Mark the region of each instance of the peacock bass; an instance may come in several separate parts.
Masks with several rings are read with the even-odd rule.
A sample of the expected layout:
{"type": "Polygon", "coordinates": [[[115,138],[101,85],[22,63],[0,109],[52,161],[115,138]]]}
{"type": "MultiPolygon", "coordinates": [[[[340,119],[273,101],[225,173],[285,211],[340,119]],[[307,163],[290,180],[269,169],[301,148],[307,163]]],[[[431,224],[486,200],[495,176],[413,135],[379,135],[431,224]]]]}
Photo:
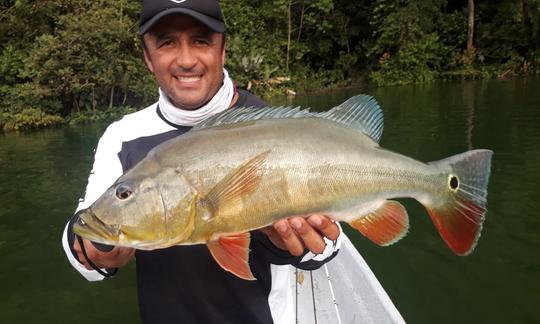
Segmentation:
{"type": "Polygon", "coordinates": [[[337,221],[346,222],[379,246],[389,245],[404,237],[409,227],[408,215],[404,207],[392,198],[412,197],[424,205],[445,243],[458,255],[466,255],[474,249],[480,234],[486,211],[487,190],[492,150],[474,150],[427,164],[382,148],[378,144],[383,128],[383,114],[376,101],[371,96],[359,95],[322,114],[296,108],[234,108],[210,118],[183,135],[167,141],[154,148],[145,158],[119,178],[97,201],[80,213],[74,228],[76,234],[95,242],[147,250],[164,248],[176,245],[206,244],[215,260],[225,269],[244,279],[255,280],[248,265],[250,236],[249,231],[265,227],[279,219],[318,212],[323,213],[337,221]]]}

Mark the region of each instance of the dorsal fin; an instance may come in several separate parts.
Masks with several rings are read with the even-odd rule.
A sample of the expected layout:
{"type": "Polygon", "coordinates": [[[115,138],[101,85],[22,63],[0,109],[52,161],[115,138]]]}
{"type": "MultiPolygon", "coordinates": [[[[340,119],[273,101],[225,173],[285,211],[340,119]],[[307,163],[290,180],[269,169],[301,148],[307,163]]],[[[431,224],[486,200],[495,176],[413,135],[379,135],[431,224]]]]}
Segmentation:
{"type": "Polygon", "coordinates": [[[277,119],[297,118],[316,117],[317,113],[310,112],[309,109],[302,109],[299,107],[285,107],[282,106],[278,107],[266,107],[262,108],[256,107],[236,107],[217,114],[194,126],[194,129],[199,129],[221,125],[231,124],[246,121],[258,120],[277,119]]]}
{"type": "Polygon", "coordinates": [[[376,142],[378,143],[382,135],[384,124],[384,119],[383,112],[374,98],[368,95],[359,95],[352,97],[338,106],[326,112],[318,114],[317,117],[333,120],[334,121],[359,130],[370,137],[376,142]]]}
{"type": "Polygon", "coordinates": [[[201,129],[221,125],[231,124],[246,121],[276,119],[315,118],[324,118],[347,126],[358,130],[370,137],[376,142],[379,142],[383,129],[383,113],[375,99],[367,95],[358,95],[353,97],[336,107],[326,112],[320,113],[311,112],[309,109],[302,109],[299,107],[266,107],[262,108],[246,107],[242,107],[230,109],[215,115],[196,125],[193,129],[201,129]]]}

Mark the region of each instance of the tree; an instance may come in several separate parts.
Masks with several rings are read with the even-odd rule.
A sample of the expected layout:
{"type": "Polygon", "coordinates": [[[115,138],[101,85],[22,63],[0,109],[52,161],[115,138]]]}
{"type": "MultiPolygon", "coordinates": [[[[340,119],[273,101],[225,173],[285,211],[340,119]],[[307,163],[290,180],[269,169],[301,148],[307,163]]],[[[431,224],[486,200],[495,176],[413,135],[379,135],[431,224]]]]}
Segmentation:
{"type": "Polygon", "coordinates": [[[475,5],[474,0],[468,0],[468,22],[467,43],[467,51],[471,56],[474,51],[473,38],[474,38],[475,16],[474,11],[475,13],[475,5]]]}
{"type": "Polygon", "coordinates": [[[439,41],[440,37],[437,28],[441,25],[440,21],[444,20],[442,9],[446,2],[442,0],[407,1],[397,0],[375,0],[373,4],[371,26],[373,30],[373,34],[369,42],[367,54],[374,67],[370,75],[371,80],[379,85],[388,84],[401,84],[415,82],[424,82],[436,79],[445,59],[450,54],[446,46],[439,41]]]}
{"type": "MultiPolygon", "coordinates": [[[[26,75],[41,85],[52,89],[64,98],[64,106],[73,108],[77,111],[84,109],[96,109],[126,104],[130,91],[138,79],[149,80],[143,76],[147,73],[142,60],[137,37],[133,29],[139,7],[140,6],[127,0],[111,2],[107,7],[95,2],[81,3],[66,14],[57,17],[57,24],[53,33],[44,34],[38,37],[26,63],[26,75]]],[[[140,98],[140,93],[131,93],[131,98],[140,98]]]]}

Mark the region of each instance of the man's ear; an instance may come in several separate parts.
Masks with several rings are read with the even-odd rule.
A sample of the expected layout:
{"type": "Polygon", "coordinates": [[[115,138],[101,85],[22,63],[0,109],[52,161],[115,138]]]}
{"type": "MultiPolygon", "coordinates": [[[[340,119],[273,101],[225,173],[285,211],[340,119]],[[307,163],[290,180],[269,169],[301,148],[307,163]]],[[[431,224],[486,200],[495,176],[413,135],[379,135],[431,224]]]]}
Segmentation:
{"type": "Polygon", "coordinates": [[[221,53],[222,57],[222,61],[223,65],[225,65],[226,55],[226,50],[225,46],[222,50],[222,55],[221,53]]]}
{"type": "Polygon", "coordinates": [[[224,34],[221,35],[222,39],[222,44],[221,49],[222,51],[221,56],[222,54],[222,59],[223,65],[225,64],[227,48],[227,44],[226,37],[224,34]]]}
{"type": "Polygon", "coordinates": [[[144,46],[143,44],[143,50],[144,58],[147,68],[151,71],[149,72],[154,73],[154,68],[152,62],[152,61],[149,54],[148,55],[148,51],[145,44],[144,46]]]}

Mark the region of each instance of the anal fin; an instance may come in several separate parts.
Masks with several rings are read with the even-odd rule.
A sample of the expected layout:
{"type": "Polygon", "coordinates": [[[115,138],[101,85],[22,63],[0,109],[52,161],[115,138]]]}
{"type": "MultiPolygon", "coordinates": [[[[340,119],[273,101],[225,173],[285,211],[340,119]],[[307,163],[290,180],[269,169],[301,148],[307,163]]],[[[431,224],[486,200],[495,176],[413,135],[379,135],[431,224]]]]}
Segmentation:
{"type": "Polygon", "coordinates": [[[212,255],[218,264],[224,269],[245,280],[256,280],[251,271],[249,264],[249,255],[250,233],[248,232],[238,234],[229,236],[225,236],[217,238],[208,242],[207,245],[212,255]]]}
{"type": "Polygon", "coordinates": [[[382,246],[388,246],[398,241],[408,233],[409,223],[408,215],[403,205],[396,201],[387,200],[380,207],[366,215],[360,217],[349,222],[350,225],[376,244],[382,246]]]}

